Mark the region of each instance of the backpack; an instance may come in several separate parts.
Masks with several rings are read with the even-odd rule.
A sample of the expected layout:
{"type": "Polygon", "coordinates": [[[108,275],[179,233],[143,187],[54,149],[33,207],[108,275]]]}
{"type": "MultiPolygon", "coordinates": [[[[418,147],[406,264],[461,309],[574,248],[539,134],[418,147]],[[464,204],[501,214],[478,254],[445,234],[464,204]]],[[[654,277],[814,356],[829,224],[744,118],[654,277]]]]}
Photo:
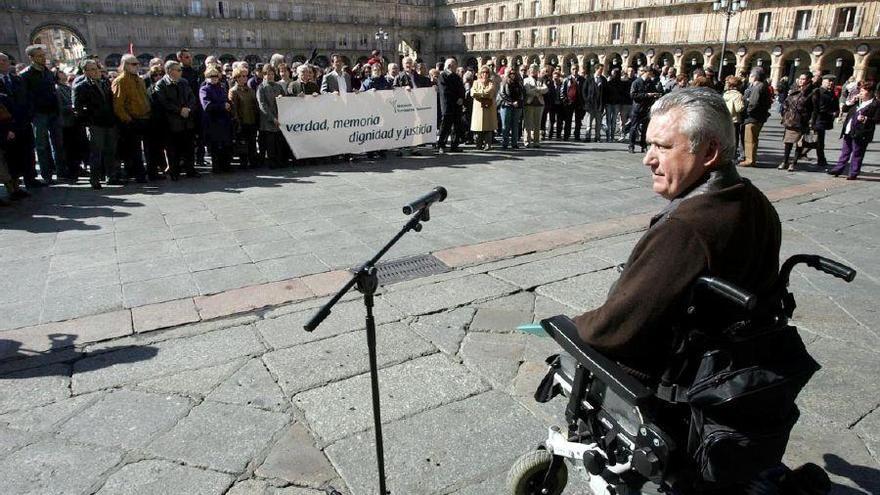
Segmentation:
{"type": "Polygon", "coordinates": [[[780,464],[792,429],[800,414],[795,402],[796,397],[820,366],[809,354],[795,327],[788,325],[783,304],[769,315],[753,320],[737,321],[720,330],[708,331],[693,327],[683,332],[676,349],[674,363],[664,374],[655,394],[661,400],[686,407],[690,415],[686,452],[695,465],[699,482],[709,487],[726,485],[754,478],[769,467],[780,464]]]}

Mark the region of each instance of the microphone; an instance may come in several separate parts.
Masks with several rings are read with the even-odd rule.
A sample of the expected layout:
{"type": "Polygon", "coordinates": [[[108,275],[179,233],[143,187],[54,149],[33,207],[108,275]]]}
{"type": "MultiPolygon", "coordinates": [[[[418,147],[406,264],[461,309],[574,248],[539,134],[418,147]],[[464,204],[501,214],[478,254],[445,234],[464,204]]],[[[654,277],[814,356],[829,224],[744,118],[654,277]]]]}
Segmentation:
{"type": "Polygon", "coordinates": [[[402,210],[405,215],[409,215],[418,210],[428,207],[435,202],[441,202],[445,200],[447,196],[447,191],[443,186],[438,186],[428,193],[414,201],[404,206],[402,210]]]}

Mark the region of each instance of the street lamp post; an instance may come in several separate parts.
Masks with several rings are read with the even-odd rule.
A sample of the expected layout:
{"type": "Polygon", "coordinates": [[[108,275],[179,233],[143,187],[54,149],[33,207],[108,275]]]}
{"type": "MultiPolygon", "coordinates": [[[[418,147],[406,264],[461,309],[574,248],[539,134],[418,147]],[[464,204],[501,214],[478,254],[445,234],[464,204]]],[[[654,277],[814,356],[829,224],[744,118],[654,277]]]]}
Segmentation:
{"type": "Polygon", "coordinates": [[[723,76],[723,69],[729,30],[731,18],[746,8],[748,4],[748,0],[715,0],[713,3],[713,11],[725,16],[725,27],[723,40],[720,57],[718,75],[719,81],[723,76]]]}
{"type": "Polygon", "coordinates": [[[379,28],[375,34],[374,33],[374,38],[377,42],[379,44],[379,48],[382,56],[384,57],[385,53],[385,47],[389,38],[389,33],[384,30],[383,28],[379,28]]]}
{"type": "Polygon", "coordinates": [[[837,58],[835,63],[837,70],[837,81],[840,82],[842,77],[843,58],[837,58]]]}

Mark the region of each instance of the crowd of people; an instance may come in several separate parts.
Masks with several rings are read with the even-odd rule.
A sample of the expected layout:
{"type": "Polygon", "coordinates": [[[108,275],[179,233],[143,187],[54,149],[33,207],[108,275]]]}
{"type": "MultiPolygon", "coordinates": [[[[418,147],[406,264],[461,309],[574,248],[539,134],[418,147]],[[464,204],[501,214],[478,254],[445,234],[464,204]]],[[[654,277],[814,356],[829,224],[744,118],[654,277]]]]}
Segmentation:
{"type": "MultiPolygon", "coordinates": [[[[32,45],[25,50],[30,63],[13,66],[10,56],[0,53],[0,179],[13,201],[29,195],[27,191],[62,181],[73,183],[86,176],[92,188],[186,177],[197,177],[208,156],[213,173],[224,173],[239,168],[291,166],[297,160],[284,141],[279,125],[277,98],[411,88],[436,88],[438,103],[438,154],[459,151],[464,142],[479,150],[541,147],[542,140],[624,142],[631,153],[646,150],[645,135],[653,103],[664,95],[691,86],[711,87],[723,94],[737,132],[739,166],[755,166],[759,134],[771,113],[774,92],[760,67],[746,77],[729,77],[719,82],[711,69],[696,69],[689,75],[677,74],[673,67],[606,68],[600,63],[587,69],[573,64],[567,69],[550,65],[495,66],[492,61],[479,68],[461,68],[453,57],[431,68],[409,57],[387,65],[378,50],[364,63],[348,67],[346,58],[334,53],[326,69],[307,62],[290,64],[278,53],[267,64],[223,63],[211,56],[197,70],[191,53],[183,48],[170,60],[152,59],[145,68],[134,55],[124,55],[118,68],[104,67],[97,59],[85,59],[73,74],[51,66],[44,46],[32,45]]],[[[782,169],[793,170],[809,148],[815,148],[818,164],[837,176],[850,164],[849,178],[856,178],[880,112],[871,82],[847,86],[839,100],[833,76],[802,74],[794,87],[778,92],[785,131],[782,169]],[[836,165],[829,167],[824,154],[825,134],[841,119],[843,151],[836,165]]]]}

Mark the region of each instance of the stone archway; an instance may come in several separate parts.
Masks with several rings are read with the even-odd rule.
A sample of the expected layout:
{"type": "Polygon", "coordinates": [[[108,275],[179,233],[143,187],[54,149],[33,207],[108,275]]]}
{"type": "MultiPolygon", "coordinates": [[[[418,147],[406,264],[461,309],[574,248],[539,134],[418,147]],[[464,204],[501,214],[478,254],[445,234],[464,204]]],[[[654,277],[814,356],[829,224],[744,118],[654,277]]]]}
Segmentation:
{"type": "MultiPolygon", "coordinates": [[[[864,63],[864,69],[863,80],[877,81],[880,80],[880,51],[876,51],[866,56],[864,63]]],[[[838,81],[838,83],[842,83],[842,81],[838,81]]]]}
{"type": "Polygon", "coordinates": [[[812,59],[809,53],[801,49],[795,49],[783,54],[781,61],[782,71],[780,75],[782,77],[787,77],[789,81],[793,81],[797,77],[797,73],[810,70],[811,61],[812,59]]]}
{"type": "Polygon", "coordinates": [[[682,59],[682,67],[685,73],[691,76],[696,69],[702,69],[704,65],[704,58],[702,53],[695,51],[691,51],[684,55],[682,59]]]}
{"type": "Polygon", "coordinates": [[[231,54],[227,53],[222,55],[217,59],[223,64],[230,63],[230,64],[235,62],[239,59],[235,56],[231,54]]]}
{"type": "Polygon", "coordinates": [[[838,84],[844,83],[854,74],[855,64],[855,56],[851,51],[844,49],[839,49],[831,51],[820,60],[820,69],[823,74],[831,74],[835,76],[838,84]]]}
{"type": "Polygon", "coordinates": [[[116,70],[121,64],[122,54],[112,53],[107,56],[104,61],[104,66],[109,70],[116,70]]]}
{"type": "Polygon", "coordinates": [[[616,68],[623,69],[623,60],[620,54],[615,52],[607,53],[605,60],[606,69],[610,71],[616,68]]]}
{"type": "Polygon", "coordinates": [[[244,57],[244,61],[246,61],[250,67],[255,67],[256,65],[257,64],[262,62],[262,59],[259,55],[255,54],[250,54],[244,57]]]}
{"type": "MultiPolygon", "coordinates": [[[[583,59],[583,63],[586,67],[587,71],[587,74],[593,74],[595,66],[599,64],[599,59],[598,55],[592,52],[588,52],[590,53],[585,54],[583,59]]],[[[606,67],[606,74],[608,73],[608,69],[606,67]]]]}
{"type": "Polygon", "coordinates": [[[749,54],[745,61],[745,70],[748,72],[757,67],[761,67],[765,72],[768,77],[772,61],[772,57],[770,53],[765,51],[756,51],[756,52],[749,54]]]}
{"type": "Polygon", "coordinates": [[[631,54],[628,58],[629,66],[635,69],[636,68],[644,66],[647,66],[647,58],[645,54],[641,52],[636,52],[631,54]]]}
{"type": "Polygon", "coordinates": [[[464,65],[467,68],[476,72],[478,68],[478,63],[477,59],[473,57],[470,57],[465,60],[464,65]]]}
{"type": "Polygon", "coordinates": [[[551,65],[555,67],[559,67],[559,58],[555,55],[547,55],[545,59],[545,63],[551,65]]]}
{"type": "Polygon", "coordinates": [[[167,62],[170,61],[177,61],[177,57],[176,53],[172,53],[168,55],[163,59],[167,62]]]}
{"type": "Polygon", "coordinates": [[[668,52],[662,52],[654,56],[654,63],[662,67],[666,66],[675,67],[675,59],[672,53],[668,52]]]}
{"type": "Polygon", "coordinates": [[[63,68],[76,67],[87,57],[86,37],[74,27],[59,23],[45,23],[38,26],[30,33],[30,44],[41,44],[46,46],[48,60],[56,62],[63,68]]]}
{"type": "Polygon", "coordinates": [[[567,75],[569,74],[572,65],[577,65],[578,61],[577,57],[574,53],[569,53],[564,56],[562,62],[562,69],[564,74],[567,75]]]}

